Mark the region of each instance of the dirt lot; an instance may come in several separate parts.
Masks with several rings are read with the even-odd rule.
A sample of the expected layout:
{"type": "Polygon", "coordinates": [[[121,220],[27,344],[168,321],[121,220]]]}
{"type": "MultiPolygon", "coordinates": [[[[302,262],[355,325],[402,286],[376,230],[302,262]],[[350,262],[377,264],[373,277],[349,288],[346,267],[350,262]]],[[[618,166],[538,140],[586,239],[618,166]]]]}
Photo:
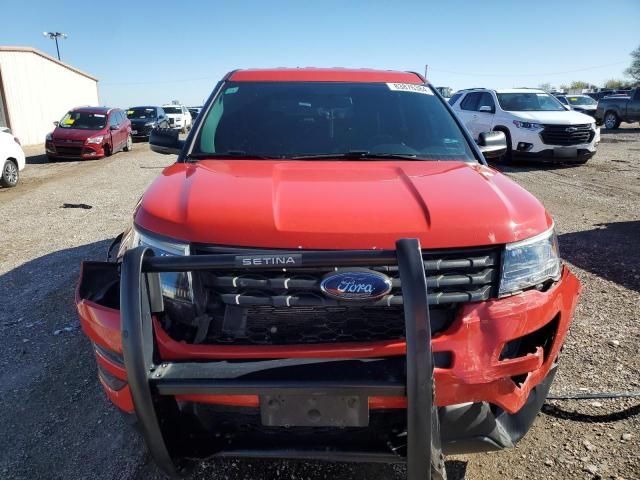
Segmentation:
{"type": "MultiPolygon", "coordinates": [[[[29,163],[18,188],[0,191],[0,336],[0,477],[6,479],[147,479],[162,478],[144,453],[142,443],[105,399],[97,380],[93,356],[88,341],[82,336],[73,304],[73,291],[81,259],[102,259],[110,239],[122,231],[139,196],[148,184],[173,158],[151,154],[146,144],[136,144],[133,152],[98,161],[46,163],[40,149],[29,149],[29,163]]],[[[583,294],[551,394],[580,393],[586,391],[640,391],[640,128],[625,128],[613,133],[604,133],[598,155],[584,166],[497,165],[500,169],[541,199],[556,219],[562,253],[584,284],[583,294]]],[[[591,401],[549,401],[530,432],[515,449],[491,454],[447,458],[451,479],[640,479],[640,398],[591,401]]],[[[284,478],[299,479],[402,479],[404,470],[399,467],[270,461],[224,461],[202,466],[193,477],[231,480],[284,478]]]]}

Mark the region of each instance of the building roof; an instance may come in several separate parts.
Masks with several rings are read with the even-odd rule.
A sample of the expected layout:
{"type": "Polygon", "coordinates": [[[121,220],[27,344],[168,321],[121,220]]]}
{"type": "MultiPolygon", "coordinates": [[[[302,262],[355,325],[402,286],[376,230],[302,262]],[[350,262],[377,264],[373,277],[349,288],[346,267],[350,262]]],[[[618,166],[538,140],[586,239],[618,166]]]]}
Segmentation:
{"type": "Polygon", "coordinates": [[[418,84],[425,82],[417,73],[386,70],[333,68],[307,68],[292,68],[258,69],[238,70],[231,73],[229,77],[230,81],[307,81],[330,82],[364,82],[375,83],[392,82],[418,84]]]}
{"type": "Polygon", "coordinates": [[[97,78],[74,67],[68,64],[58,60],[52,57],[47,54],[32,47],[14,46],[0,46],[0,52],[21,52],[32,53],[40,56],[74,72],[97,82],[98,80],[97,78]]]}

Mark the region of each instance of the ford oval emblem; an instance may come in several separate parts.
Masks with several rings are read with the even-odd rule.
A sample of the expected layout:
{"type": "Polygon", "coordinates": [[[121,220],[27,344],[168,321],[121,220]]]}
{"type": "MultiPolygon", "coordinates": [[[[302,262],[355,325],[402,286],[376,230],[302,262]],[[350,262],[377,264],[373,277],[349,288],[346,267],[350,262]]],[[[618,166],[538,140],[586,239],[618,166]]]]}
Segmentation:
{"type": "Polygon", "coordinates": [[[359,270],[354,269],[346,271],[339,271],[329,274],[321,281],[320,288],[329,297],[339,300],[358,301],[379,299],[390,292],[392,288],[392,282],[390,278],[383,274],[375,271],[363,269],[359,270]]]}

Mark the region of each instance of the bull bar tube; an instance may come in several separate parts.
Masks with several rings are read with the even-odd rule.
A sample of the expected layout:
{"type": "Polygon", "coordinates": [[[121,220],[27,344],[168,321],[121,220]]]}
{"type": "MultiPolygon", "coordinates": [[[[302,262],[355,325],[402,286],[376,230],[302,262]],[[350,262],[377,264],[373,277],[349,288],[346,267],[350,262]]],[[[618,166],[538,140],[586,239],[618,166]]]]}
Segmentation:
{"type": "MultiPolygon", "coordinates": [[[[368,455],[362,453],[336,452],[329,455],[322,451],[304,458],[363,461],[406,462],[408,480],[431,479],[431,456],[432,440],[441,441],[432,437],[434,387],[432,383],[433,364],[431,346],[431,334],[426,281],[420,245],[418,239],[401,239],[396,242],[396,250],[346,251],[278,251],[283,255],[296,255],[300,260],[300,267],[352,267],[398,265],[403,298],[406,346],[406,378],[404,383],[385,381],[372,375],[350,377],[347,369],[342,379],[328,380],[278,380],[277,373],[291,366],[328,362],[345,361],[338,359],[287,359],[239,364],[222,361],[202,362],[164,362],[159,359],[155,347],[152,315],[163,311],[163,301],[159,277],[159,272],[179,272],[209,270],[229,270],[237,268],[236,254],[201,255],[180,257],[154,256],[152,248],[142,246],[126,251],[121,269],[121,328],[124,363],[139,424],[148,449],[161,469],[170,476],[180,476],[180,466],[172,452],[172,433],[157,413],[158,399],[164,396],[183,394],[261,394],[325,396],[330,395],[407,396],[407,418],[406,457],[379,453],[368,455]],[[258,371],[275,373],[275,379],[260,380],[242,379],[243,375],[258,371]]],[[[272,265],[250,265],[242,268],[253,270],[273,269],[272,265]]],[[[295,451],[283,451],[282,457],[300,458],[295,451]]],[[[233,456],[233,452],[221,452],[219,456],[233,456]]],[[[251,452],[237,452],[239,456],[251,456],[251,452]]],[[[348,361],[355,367],[362,359],[348,361]]],[[[356,374],[368,369],[354,368],[356,374]]],[[[296,267],[286,268],[295,272],[296,267]]]]}

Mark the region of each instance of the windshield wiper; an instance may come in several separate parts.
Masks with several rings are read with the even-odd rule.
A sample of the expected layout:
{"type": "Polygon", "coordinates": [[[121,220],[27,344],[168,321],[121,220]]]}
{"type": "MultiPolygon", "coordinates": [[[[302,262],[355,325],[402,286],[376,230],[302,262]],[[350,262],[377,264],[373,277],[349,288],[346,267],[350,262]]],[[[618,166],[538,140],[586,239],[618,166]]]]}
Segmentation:
{"type": "Polygon", "coordinates": [[[373,160],[383,159],[423,160],[415,154],[387,153],[372,153],[366,150],[351,150],[351,151],[340,153],[312,154],[308,155],[300,155],[288,157],[287,158],[295,160],[335,159],[359,159],[366,160],[375,159],[373,160]]]}
{"type": "Polygon", "coordinates": [[[188,161],[193,160],[214,159],[218,159],[222,158],[227,159],[256,159],[260,160],[271,159],[281,159],[282,157],[248,153],[241,150],[231,150],[226,152],[205,153],[203,152],[193,153],[189,154],[186,158],[188,161]]]}

